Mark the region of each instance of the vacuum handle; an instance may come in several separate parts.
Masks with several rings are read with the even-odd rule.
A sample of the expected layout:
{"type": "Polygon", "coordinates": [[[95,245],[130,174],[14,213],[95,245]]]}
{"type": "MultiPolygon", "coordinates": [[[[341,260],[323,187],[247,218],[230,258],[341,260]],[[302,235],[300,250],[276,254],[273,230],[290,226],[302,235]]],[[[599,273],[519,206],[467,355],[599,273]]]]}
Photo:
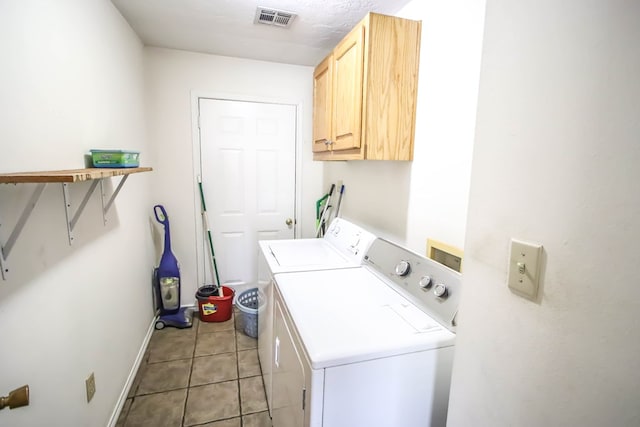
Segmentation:
{"type": "Polygon", "coordinates": [[[154,208],[154,213],[157,221],[162,224],[166,226],[168,223],[168,216],[165,209],[162,205],[155,205],[154,208]],[[158,209],[160,209],[160,214],[158,213],[158,209]]]}

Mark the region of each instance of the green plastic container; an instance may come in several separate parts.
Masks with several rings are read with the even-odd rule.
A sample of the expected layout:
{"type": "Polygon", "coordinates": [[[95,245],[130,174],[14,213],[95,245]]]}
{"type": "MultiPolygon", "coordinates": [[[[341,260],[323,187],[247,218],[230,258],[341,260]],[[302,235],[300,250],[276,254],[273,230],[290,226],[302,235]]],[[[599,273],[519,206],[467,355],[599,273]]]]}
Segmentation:
{"type": "Polygon", "coordinates": [[[121,150],[112,150],[92,149],[91,152],[93,166],[97,168],[114,168],[135,167],[139,167],[139,152],[135,151],[121,150]]]}

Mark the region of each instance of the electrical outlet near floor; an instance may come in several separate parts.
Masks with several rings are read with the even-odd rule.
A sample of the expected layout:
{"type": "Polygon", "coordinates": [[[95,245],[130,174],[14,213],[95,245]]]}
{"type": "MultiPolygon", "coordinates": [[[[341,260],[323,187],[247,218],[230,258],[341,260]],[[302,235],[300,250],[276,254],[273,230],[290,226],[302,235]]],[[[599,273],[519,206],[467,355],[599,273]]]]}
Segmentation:
{"type": "Polygon", "coordinates": [[[90,402],[94,395],[96,391],[95,377],[93,372],[85,381],[86,389],[87,402],[90,402]]]}

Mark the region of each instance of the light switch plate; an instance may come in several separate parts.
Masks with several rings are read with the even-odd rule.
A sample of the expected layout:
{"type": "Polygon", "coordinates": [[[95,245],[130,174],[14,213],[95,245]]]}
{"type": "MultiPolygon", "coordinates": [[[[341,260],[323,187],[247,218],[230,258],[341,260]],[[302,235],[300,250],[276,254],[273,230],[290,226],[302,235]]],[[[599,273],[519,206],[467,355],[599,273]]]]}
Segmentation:
{"type": "Polygon", "coordinates": [[[527,242],[515,239],[511,239],[510,253],[508,271],[508,287],[515,293],[523,297],[531,300],[535,300],[538,293],[540,277],[540,266],[542,255],[542,244],[527,242]]]}
{"type": "Polygon", "coordinates": [[[87,403],[89,403],[95,394],[96,390],[95,377],[93,371],[90,376],[85,380],[86,391],[87,403]]]}

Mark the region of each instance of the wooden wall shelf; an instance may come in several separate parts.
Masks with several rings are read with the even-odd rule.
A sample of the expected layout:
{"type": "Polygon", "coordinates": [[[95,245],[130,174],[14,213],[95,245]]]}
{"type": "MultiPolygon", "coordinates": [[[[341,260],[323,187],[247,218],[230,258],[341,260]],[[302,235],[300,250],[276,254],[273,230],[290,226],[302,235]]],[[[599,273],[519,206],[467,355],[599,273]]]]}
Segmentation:
{"type": "Polygon", "coordinates": [[[43,192],[46,185],[50,183],[58,183],[62,184],[69,244],[71,245],[74,239],[73,230],[86,205],[98,184],[101,185],[102,210],[104,225],[107,221],[106,215],[127,178],[130,174],[153,171],[151,167],[137,167],[135,168],[94,168],[14,173],[0,174],[0,183],[9,184],[37,184],[32,194],[17,222],[5,243],[0,242],[0,274],[5,281],[9,270],[7,266],[7,259],[23,228],[43,192]],[[84,182],[92,181],[84,197],[73,213],[72,204],[68,186],[72,183],[84,182]],[[110,197],[106,196],[102,183],[104,179],[116,176],[121,176],[120,182],[110,197]]]}
{"type": "Polygon", "coordinates": [[[138,167],[136,168],[92,168],[68,170],[62,170],[0,174],[0,183],[70,183],[86,181],[143,172],[153,171],[151,167],[138,167]]]}

